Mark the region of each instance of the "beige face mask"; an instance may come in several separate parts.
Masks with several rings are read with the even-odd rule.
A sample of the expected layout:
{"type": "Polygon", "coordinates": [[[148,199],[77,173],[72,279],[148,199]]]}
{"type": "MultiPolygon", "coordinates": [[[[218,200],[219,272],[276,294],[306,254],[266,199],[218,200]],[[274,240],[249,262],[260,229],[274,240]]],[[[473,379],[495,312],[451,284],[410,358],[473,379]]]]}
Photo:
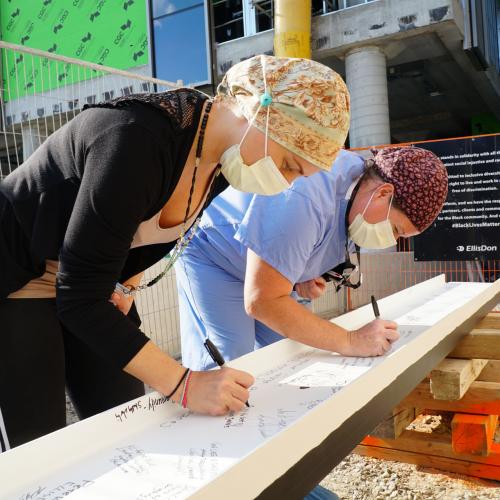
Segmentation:
{"type": "Polygon", "coordinates": [[[232,187],[241,191],[264,195],[272,195],[277,194],[289,188],[290,184],[280,171],[271,157],[267,155],[267,136],[266,139],[266,149],[265,156],[251,165],[245,164],[241,156],[240,148],[241,144],[235,144],[225,151],[221,158],[221,172],[232,187]]]}
{"type": "Polygon", "coordinates": [[[389,214],[391,209],[393,197],[391,196],[389,207],[386,219],[377,223],[369,223],[365,220],[364,215],[376,191],[374,191],[371,196],[362,214],[358,214],[350,225],[348,231],[350,239],[357,245],[362,248],[369,249],[384,249],[396,245],[396,241],[391,224],[389,220],[389,214]]]}

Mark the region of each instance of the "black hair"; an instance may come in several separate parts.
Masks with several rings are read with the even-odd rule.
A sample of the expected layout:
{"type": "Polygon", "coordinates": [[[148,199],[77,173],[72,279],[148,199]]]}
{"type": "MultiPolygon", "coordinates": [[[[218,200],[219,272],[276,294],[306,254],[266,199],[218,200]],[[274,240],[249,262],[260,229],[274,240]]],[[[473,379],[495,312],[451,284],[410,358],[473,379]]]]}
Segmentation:
{"type": "MultiPolygon", "coordinates": [[[[361,183],[365,183],[371,181],[391,184],[390,182],[383,179],[377,171],[375,167],[373,159],[365,160],[365,170],[361,179],[361,183]]],[[[395,186],[394,191],[392,203],[392,206],[405,214],[404,210],[401,207],[397,200],[395,186]]]]}

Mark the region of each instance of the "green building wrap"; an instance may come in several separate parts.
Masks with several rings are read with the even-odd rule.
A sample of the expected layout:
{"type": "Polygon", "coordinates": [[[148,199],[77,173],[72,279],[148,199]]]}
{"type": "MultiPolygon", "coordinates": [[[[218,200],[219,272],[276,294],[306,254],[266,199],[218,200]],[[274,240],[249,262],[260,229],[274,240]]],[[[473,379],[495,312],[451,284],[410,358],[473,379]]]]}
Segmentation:
{"type": "MultiPolygon", "coordinates": [[[[51,52],[57,54],[120,69],[127,69],[148,64],[148,38],[146,4],[145,0],[0,0],[0,38],[4,41],[51,52]]],[[[71,65],[60,62],[50,64],[48,59],[12,51],[4,51],[2,58],[2,66],[4,86],[8,91],[8,98],[13,99],[32,94],[41,89],[48,90],[91,78],[99,72],[91,70],[79,70],[71,65]]]]}

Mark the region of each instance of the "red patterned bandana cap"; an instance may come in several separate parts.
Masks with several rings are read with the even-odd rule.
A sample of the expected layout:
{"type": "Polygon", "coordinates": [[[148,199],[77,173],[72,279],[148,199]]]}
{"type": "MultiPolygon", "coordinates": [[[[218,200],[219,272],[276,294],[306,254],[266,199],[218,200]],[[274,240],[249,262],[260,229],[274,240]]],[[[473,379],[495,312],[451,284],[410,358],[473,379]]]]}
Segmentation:
{"type": "Polygon", "coordinates": [[[418,230],[422,232],[431,225],[442,209],[448,193],[448,175],[445,167],[439,158],[432,152],[418,147],[409,146],[405,147],[389,147],[378,150],[372,150],[375,170],[382,179],[394,186],[394,199],[399,205],[405,214],[418,230]]]}

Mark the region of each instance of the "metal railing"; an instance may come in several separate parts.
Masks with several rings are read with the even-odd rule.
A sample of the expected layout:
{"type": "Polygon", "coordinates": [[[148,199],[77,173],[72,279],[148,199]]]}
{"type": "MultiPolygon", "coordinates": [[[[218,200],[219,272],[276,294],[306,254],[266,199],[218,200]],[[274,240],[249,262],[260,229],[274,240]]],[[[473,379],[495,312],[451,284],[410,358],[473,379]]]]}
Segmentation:
{"type": "Polygon", "coordinates": [[[0,119],[0,175],[5,176],[18,166],[53,132],[79,113],[84,104],[108,100],[118,96],[155,90],[159,91],[179,86],[181,82],[175,83],[148,77],[149,66],[141,66],[134,68],[134,72],[116,69],[63,56],[56,55],[48,52],[0,41],[1,56],[0,61],[2,80],[0,99],[1,108],[0,119]]]}

